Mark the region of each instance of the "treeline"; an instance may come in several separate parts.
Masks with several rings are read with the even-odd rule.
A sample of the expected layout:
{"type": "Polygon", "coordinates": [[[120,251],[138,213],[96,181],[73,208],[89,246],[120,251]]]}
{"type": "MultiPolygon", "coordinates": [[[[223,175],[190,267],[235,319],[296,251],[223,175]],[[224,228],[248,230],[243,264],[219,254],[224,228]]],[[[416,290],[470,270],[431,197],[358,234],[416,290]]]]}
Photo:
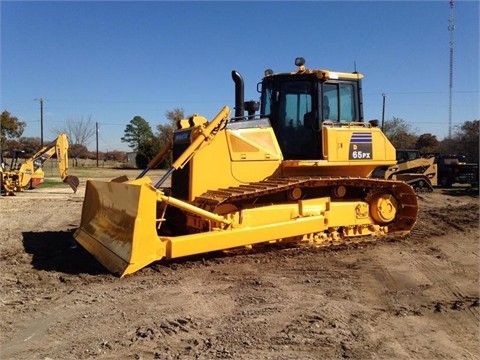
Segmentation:
{"type": "MultiPolygon", "coordinates": [[[[12,152],[18,150],[22,152],[22,157],[30,157],[36,153],[41,147],[41,139],[38,137],[23,137],[16,139],[10,139],[6,140],[5,147],[3,150],[3,157],[12,157],[12,152]]],[[[73,159],[76,158],[97,160],[97,153],[94,151],[89,151],[86,147],[80,146],[77,144],[73,144],[69,146],[69,157],[73,159]]],[[[99,151],[98,155],[98,159],[102,161],[105,160],[110,160],[118,162],[127,162],[127,153],[123,151],[114,150],[105,152],[99,151]]],[[[53,140],[44,141],[44,145],[51,143],[53,140]]]]}
{"type": "MultiPolygon", "coordinates": [[[[445,138],[440,140],[434,135],[430,133],[419,134],[418,130],[402,119],[395,117],[385,121],[383,131],[387,137],[397,149],[415,149],[425,153],[437,152],[447,154],[464,154],[469,162],[479,162],[479,135],[480,120],[467,121],[460,125],[454,127],[451,138],[445,138]]],[[[177,122],[186,117],[182,108],[176,108],[165,113],[167,122],[156,126],[154,132],[149,122],[140,116],[136,116],[127,124],[121,141],[127,143],[136,157],[129,161],[139,168],[145,168],[148,163],[159,151],[168,146],[177,122]]],[[[24,151],[24,157],[30,157],[40,149],[40,139],[36,137],[20,137],[26,125],[5,110],[1,115],[1,143],[2,155],[8,157],[9,151],[16,149],[24,151]]],[[[91,130],[95,125],[90,118],[82,119],[75,121],[67,120],[65,126],[56,130],[67,134],[70,143],[69,148],[69,156],[72,160],[72,166],[78,166],[78,159],[97,159],[97,152],[89,151],[85,145],[94,134],[91,130]]],[[[98,161],[114,161],[124,163],[128,161],[126,152],[113,150],[106,152],[99,152],[98,161]]],[[[172,161],[171,156],[166,156],[158,166],[160,168],[168,168],[172,161]]]]}
{"type": "Polygon", "coordinates": [[[480,120],[467,121],[460,125],[454,127],[451,138],[445,138],[440,140],[434,135],[427,133],[417,135],[419,131],[403,120],[395,117],[385,122],[383,131],[387,137],[397,149],[414,149],[419,150],[423,153],[463,154],[469,162],[479,163],[479,156],[480,120]]]}
{"type": "MultiPolygon", "coordinates": [[[[96,125],[90,117],[73,120],[66,120],[64,125],[53,130],[57,133],[67,133],[69,144],[68,155],[72,162],[72,166],[78,166],[79,159],[89,159],[101,161],[113,161],[127,164],[125,166],[133,165],[139,168],[144,168],[153,157],[162,149],[168,145],[177,122],[185,117],[183,109],[176,108],[165,113],[167,124],[157,124],[155,133],[148,122],[140,116],[136,116],[127,124],[121,141],[127,143],[135,155],[133,159],[127,157],[127,152],[115,150],[104,152],[99,152],[91,151],[86,146],[91,140],[95,134],[96,125]]],[[[19,150],[22,158],[28,158],[35,154],[41,147],[41,139],[37,137],[22,137],[26,124],[5,110],[1,115],[1,151],[2,159],[10,158],[19,150]]],[[[157,167],[162,168],[168,168],[172,161],[170,155],[165,157],[157,167]]],[[[44,140],[43,145],[45,146],[53,141],[44,140]]]]}
{"type": "MultiPolygon", "coordinates": [[[[467,121],[460,125],[454,127],[451,138],[437,139],[436,135],[429,133],[418,134],[420,132],[402,119],[395,117],[385,121],[383,130],[386,136],[397,149],[414,149],[424,153],[460,154],[465,156],[469,162],[479,163],[479,135],[480,120],[467,121]]],[[[166,125],[156,125],[157,133],[154,133],[149,123],[144,119],[138,116],[134,117],[126,127],[124,136],[121,141],[127,142],[132,149],[137,153],[136,163],[139,168],[145,167],[149,160],[153,158],[158,151],[168,144],[168,139],[171,137],[175,127],[175,122],[185,118],[182,109],[176,109],[165,114],[170,123],[166,125]]],[[[167,157],[163,162],[160,167],[165,168],[170,165],[171,159],[167,157]]]]}

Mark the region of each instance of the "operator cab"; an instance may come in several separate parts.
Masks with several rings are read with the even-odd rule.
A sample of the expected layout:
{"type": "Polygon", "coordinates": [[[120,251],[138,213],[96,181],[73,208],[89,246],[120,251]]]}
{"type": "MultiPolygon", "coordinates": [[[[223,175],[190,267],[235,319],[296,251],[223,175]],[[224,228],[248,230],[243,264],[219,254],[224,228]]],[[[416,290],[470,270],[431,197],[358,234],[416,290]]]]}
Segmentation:
{"type": "Polygon", "coordinates": [[[267,70],[261,84],[261,100],[260,115],[269,118],[278,140],[285,160],[322,159],[321,129],[323,125],[334,126],[341,126],[353,122],[363,122],[361,88],[361,81],[362,75],[358,73],[342,73],[325,70],[314,70],[304,68],[304,58],[297,58],[295,63],[298,67],[297,72],[274,74],[272,70],[267,70]]]}

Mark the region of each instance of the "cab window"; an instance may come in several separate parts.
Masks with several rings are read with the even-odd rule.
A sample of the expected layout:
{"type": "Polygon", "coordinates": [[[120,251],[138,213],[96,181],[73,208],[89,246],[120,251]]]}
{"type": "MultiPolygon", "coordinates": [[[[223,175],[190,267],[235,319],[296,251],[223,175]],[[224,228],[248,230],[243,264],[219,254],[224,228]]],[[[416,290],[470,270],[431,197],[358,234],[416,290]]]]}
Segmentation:
{"type": "Polygon", "coordinates": [[[282,84],[280,92],[281,95],[280,100],[280,108],[282,111],[280,114],[280,121],[284,127],[292,127],[294,128],[303,127],[304,115],[312,110],[311,82],[304,82],[291,82],[282,84]]]}
{"type": "Polygon", "coordinates": [[[312,91],[313,93],[314,83],[310,81],[293,81],[291,82],[284,82],[280,84],[278,95],[278,122],[275,130],[283,153],[286,159],[307,159],[314,158],[317,152],[315,147],[314,117],[312,91]]]}
{"type": "Polygon", "coordinates": [[[326,82],[323,86],[322,108],[323,116],[322,115],[323,120],[329,120],[337,122],[346,123],[358,120],[355,113],[355,90],[352,83],[344,83],[340,82],[336,83],[330,83],[326,82]]]}

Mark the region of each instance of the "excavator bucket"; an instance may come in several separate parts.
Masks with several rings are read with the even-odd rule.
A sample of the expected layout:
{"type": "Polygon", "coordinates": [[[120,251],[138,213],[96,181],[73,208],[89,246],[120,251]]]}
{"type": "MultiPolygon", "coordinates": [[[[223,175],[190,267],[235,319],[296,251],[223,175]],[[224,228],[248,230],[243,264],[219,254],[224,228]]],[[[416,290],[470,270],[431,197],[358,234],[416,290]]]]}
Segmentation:
{"type": "Polygon", "coordinates": [[[77,241],[111,272],[121,277],[134,272],[154,261],[161,259],[165,256],[165,247],[157,235],[156,226],[156,208],[157,204],[156,189],[151,186],[149,177],[144,177],[137,180],[122,182],[112,181],[110,182],[87,180],[85,198],[82,212],[81,225],[74,235],[77,241]]]}
{"type": "Polygon", "coordinates": [[[67,183],[72,189],[74,192],[75,194],[77,190],[79,185],[79,181],[78,177],[70,175],[67,175],[63,181],[63,182],[67,183]]]}

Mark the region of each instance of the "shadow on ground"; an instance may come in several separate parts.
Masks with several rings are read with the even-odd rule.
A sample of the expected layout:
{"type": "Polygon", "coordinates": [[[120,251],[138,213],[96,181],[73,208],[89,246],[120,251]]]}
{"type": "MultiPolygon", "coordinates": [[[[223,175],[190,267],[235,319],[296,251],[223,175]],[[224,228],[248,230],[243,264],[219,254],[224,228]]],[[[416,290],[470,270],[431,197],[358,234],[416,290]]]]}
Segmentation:
{"type": "Polygon", "coordinates": [[[442,194],[452,196],[467,196],[479,198],[479,188],[477,187],[452,187],[454,188],[445,189],[441,189],[442,194]]]}
{"type": "Polygon", "coordinates": [[[107,274],[107,270],[90,254],[75,242],[72,231],[57,231],[35,232],[23,232],[23,245],[26,252],[33,255],[32,260],[32,265],[35,269],[49,271],[56,271],[71,274],[77,274],[84,273],[92,275],[107,274]]]}

